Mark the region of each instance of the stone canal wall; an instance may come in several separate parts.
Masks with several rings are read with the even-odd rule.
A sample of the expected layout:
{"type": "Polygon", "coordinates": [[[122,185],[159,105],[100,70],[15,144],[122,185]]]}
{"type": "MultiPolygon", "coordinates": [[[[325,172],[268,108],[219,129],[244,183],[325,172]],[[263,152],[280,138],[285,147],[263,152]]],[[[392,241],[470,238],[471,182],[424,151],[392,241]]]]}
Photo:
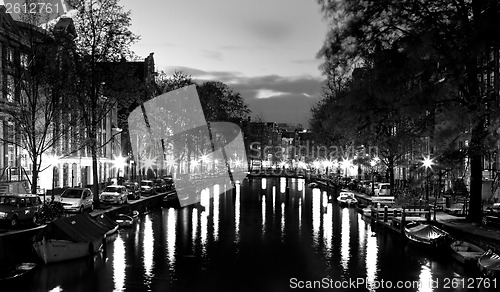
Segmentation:
{"type": "MultiPolygon", "coordinates": [[[[36,255],[32,246],[33,238],[44,226],[21,230],[13,230],[3,234],[0,234],[0,270],[16,263],[37,260],[36,255]]],[[[139,211],[141,214],[147,212],[152,209],[161,207],[163,203],[163,199],[166,194],[159,194],[147,197],[143,197],[139,200],[129,201],[129,204],[114,206],[104,209],[95,209],[90,215],[94,217],[104,213],[112,217],[118,214],[128,214],[135,210],[139,211]]]]}

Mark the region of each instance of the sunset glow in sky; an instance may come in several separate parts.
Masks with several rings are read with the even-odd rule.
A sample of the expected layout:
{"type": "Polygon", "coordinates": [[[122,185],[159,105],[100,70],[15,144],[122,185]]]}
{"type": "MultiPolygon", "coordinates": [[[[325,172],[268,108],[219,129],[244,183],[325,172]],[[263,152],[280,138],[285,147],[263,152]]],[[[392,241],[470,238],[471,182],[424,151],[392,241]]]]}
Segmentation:
{"type": "Polygon", "coordinates": [[[254,115],[260,116],[263,120],[280,122],[301,123],[306,126],[310,106],[319,98],[322,78],[318,67],[321,63],[315,56],[325,39],[326,25],[319,11],[319,7],[314,0],[193,0],[189,1],[181,0],[121,0],[120,4],[132,12],[132,31],[142,37],[132,48],[138,55],[144,57],[153,51],[157,69],[170,73],[177,69],[191,75],[196,79],[207,80],[220,80],[229,85],[233,90],[241,93],[254,115]]]}

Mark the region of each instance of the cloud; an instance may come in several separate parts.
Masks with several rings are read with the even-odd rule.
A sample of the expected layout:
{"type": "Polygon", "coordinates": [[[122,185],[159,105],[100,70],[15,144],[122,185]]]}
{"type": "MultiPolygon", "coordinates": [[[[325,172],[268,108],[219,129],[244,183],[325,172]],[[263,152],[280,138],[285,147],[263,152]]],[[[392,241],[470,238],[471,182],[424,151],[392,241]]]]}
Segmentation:
{"type": "Polygon", "coordinates": [[[186,67],[166,67],[166,74],[172,74],[176,69],[190,75],[196,80],[200,82],[208,80],[215,80],[223,82],[229,85],[234,92],[239,92],[242,96],[254,115],[259,115],[265,120],[270,121],[294,123],[300,123],[307,127],[311,106],[320,99],[323,80],[312,76],[295,76],[291,77],[287,76],[271,75],[252,77],[243,76],[242,73],[234,71],[206,71],[198,69],[186,67]]]}
{"type": "Polygon", "coordinates": [[[258,89],[256,94],[256,98],[259,99],[264,98],[275,97],[287,94],[288,93],[276,91],[265,89],[258,89]]]}

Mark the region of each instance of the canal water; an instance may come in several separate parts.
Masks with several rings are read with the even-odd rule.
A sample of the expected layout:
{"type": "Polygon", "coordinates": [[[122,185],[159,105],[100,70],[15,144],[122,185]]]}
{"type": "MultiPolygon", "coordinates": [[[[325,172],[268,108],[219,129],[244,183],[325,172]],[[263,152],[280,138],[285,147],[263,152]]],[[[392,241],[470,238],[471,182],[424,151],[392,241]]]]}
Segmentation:
{"type": "Polygon", "coordinates": [[[290,291],[297,290],[318,291],[494,291],[495,281],[487,281],[491,289],[485,289],[486,282],[480,283],[470,280],[480,276],[474,269],[465,269],[447,254],[435,254],[409,245],[397,235],[373,225],[352,208],[342,208],[324,191],[307,187],[302,179],[282,179],[246,179],[233,190],[226,186],[216,185],[201,192],[201,205],[178,209],[165,207],[141,216],[133,228],[120,230],[107,244],[106,255],[100,254],[91,259],[83,259],[41,266],[17,283],[14,291],[250,291],[290,291]]]}

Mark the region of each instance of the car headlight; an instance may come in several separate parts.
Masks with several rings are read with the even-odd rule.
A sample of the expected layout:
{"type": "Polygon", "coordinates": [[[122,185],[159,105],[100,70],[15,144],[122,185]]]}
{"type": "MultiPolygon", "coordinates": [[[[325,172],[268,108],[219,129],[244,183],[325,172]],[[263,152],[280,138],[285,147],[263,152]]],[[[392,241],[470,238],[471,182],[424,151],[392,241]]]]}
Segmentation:
{"type": "Polygon", "coordinates": [[[4,219],[5,218],[7,217],[8,213],[2,212],[0,212],[0,218],[4,219]]]}

